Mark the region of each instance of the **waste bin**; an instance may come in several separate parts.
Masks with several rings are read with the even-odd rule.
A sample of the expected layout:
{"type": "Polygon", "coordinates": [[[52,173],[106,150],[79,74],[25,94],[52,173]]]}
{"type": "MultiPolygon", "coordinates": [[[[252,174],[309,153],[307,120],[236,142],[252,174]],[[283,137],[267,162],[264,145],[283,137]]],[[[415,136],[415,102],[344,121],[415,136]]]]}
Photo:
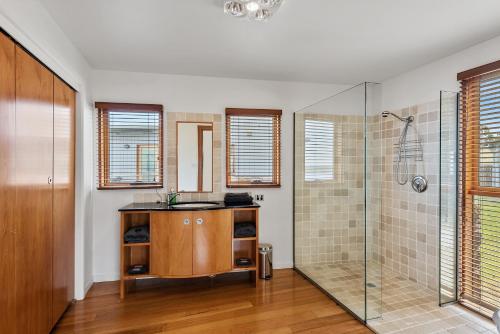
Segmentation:
{"type": "Polygon", "coordinates": [[[263,244],[259,244],[259,278],[268,280],[272,278],[272,245],[270,244],[265,243],[263,244]]]}

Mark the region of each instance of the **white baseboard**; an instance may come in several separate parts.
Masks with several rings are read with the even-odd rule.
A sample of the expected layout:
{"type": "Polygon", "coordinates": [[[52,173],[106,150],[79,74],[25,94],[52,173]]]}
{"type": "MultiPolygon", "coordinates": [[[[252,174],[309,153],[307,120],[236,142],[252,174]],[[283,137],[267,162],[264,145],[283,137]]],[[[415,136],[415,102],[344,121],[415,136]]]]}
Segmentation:
{"type": "Polygon", "coordinates": [[[85,295],[84,299],[85,298],[87,294],[94,283],[93,281],[88,281],[85,285],[84,292],[84,297],[85,295]]]}
{"type": "Polygon", "coordinates": [[[104,282],[115,281],[120,280],[120,274],[118,273],[102,273],[100,274],[94,274],[94,279],[92,280],[96,283],[100,282],[104,282]]]}
{"type": "Polygon", "coordinates": [[[293,268],[293,262],[285,262],[281,263],[273,263],[273,269],[288,269],[293,268]]]}

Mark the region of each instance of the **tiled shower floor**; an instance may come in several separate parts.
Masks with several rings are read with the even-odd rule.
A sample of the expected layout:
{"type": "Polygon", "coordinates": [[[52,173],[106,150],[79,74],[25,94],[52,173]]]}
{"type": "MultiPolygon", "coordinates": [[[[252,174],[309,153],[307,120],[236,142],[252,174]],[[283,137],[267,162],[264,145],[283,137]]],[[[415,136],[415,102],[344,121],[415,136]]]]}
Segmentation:
{"type": "MultiPolygon", "coordinates": [[[[495,327],[492,322],[457,305],[442,307],[438,306],[437,292],[427,289],[384,268],[381,281],[381,269],[380,264],[370,263],[367,272],[367,281],[371,287],[368,287],[367,300],[367,311],[369,320],[367,325],[378,333],[389,333],[393,334],[414,333],[418,334],[435,333],[496,333],[495,327]]],[[[301,271],[359,316],[363,318],[364,312],[364,268],[362,263],[344,263],[340,264],[319,264],[303,266],[297,266],[301,271]]]]}

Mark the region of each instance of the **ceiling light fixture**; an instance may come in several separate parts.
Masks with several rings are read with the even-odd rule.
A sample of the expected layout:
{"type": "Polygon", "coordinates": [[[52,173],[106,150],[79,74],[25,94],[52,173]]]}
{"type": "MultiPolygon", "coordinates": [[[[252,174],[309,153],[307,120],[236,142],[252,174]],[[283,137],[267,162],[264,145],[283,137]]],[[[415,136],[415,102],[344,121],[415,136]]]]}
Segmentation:
{"type": "Polygon", "coordinates": [[[235,17],[246,17],[252,20],[259,21],[264,21],[271,17],[278,9],[282,5],[283,0],[224,0],[224,12],[229,15],[235,17]]]}

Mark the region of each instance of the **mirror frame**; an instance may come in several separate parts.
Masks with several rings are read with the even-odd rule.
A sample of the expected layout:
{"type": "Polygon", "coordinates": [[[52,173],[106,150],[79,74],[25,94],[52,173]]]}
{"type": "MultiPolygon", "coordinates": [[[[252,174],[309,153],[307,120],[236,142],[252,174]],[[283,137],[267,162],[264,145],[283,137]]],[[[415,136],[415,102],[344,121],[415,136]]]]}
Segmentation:
{"type": "MultiPolygon", "coordinates": [[[[214,150],[214,139],[213,132],[214,126],[213,122],[207,121],[176,121],[176,167],[175,165],[176,172],[176,192],[181,193],[214,193],[214,158],[213,154],[214,150]],[[185,123],[199,124],[198,130],[198,134],[204,130],[200,130],[200,125],[202,126],[211,127],[212,131],[212,183],[210,191],[179,191],[179,174],[178,170],[179,160],[179,125],[182,124],[187,124],[185,123]]],[[[197,177],[198,183],[198,189],[200,189],[200,169],[198,164],[198,173],[197,177]]],[[[202,151],[200,148],[200,141],[198,141],[198,159],[200,159],[200,155],[202,151]]]]}

